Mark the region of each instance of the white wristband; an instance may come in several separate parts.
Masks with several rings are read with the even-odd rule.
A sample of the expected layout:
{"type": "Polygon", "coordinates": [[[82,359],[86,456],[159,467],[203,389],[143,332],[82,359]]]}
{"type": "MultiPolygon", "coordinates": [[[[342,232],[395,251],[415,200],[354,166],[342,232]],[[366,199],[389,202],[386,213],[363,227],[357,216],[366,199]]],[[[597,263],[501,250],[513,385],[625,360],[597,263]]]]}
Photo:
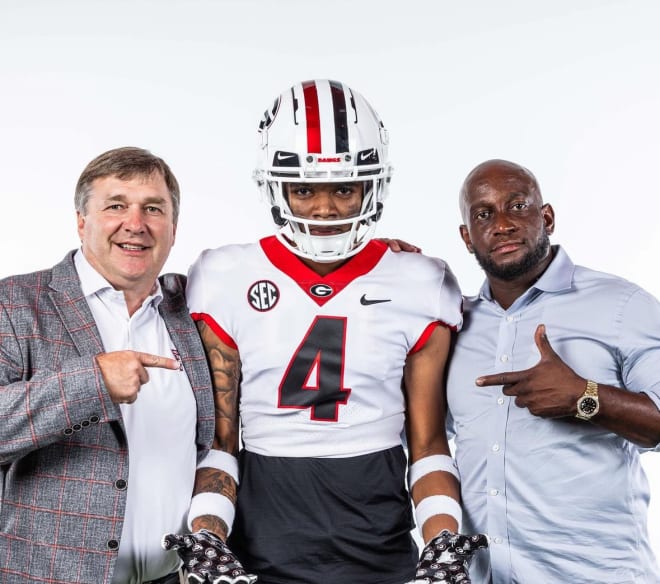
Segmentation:
{"type": "Polygon", "coordinates": [[[455,461],[451,456],[445,455],[432,455],[421,458],[411,465],[409,469],[409,486],[411,489],[417,481],[427,474],[437,471],[442,471],[450,473],[458,480],[460,481],[458,470],[455,461]]]}
{"type": "Polygon", "coordinates": [[[451,516],[457,521],[458,525],[457,532],[460,532],[462,520],[462,509],[458,502],[451,497],[444,495],[434,495],[422,499],[416,507],[415,510],[416,523],[421,534],[424,523],[432,516],[443,514],[451,516]]]}
{"type": "Polygon", "coordinates": [[[215,516],[223,520],[227,527],[227,537],[231,531],[235,515],[235,507],[231,500],[223,495],[216,493],[204,492],[196,495],[192,498],[188,515],[188,527],[192,532],[192,521],[196,518],[205,515],[210,515],[215,516]]]}
{"type": "Polygon", "coordinates": [[[215,449],[211,449],[207,454],[197,465],[197,469],[206,468],[213,468],[217,470],[220,470],[228,474],[233,478],[237,485],[239,484],[238,462],[236,457],[224,451],[215,449]]]}

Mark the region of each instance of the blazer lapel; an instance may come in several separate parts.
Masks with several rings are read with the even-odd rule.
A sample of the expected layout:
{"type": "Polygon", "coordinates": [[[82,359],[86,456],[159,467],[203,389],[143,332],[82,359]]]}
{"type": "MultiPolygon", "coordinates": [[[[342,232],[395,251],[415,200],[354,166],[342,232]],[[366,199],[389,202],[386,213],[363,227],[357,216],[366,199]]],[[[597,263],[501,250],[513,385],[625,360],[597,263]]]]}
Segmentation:
{"type": "Polygon", "coordinates": [[[166,274],[160,278],[161,286],[163,293],[163,301],[158,308],[165,322],[169,333],[182,358],[183,365],[191,384],[197,407],[197,433],[196,442],[203,451],[211,447],[215,430],[215,420],[213,394],[211,387],[210,374],[203,347],[196,327],[190,316],[187,306],[184,292],[185,288],[185,277],[178,274],[166,274]]]}
{"type": "Polygon", "coordinates": [[[73,260],[75,250],[68,253],[64,260],[53,267],[52,274],[50,297],[58,313],[63,324],[81,355],[97,354],[104,351],[100,335],[80,285],[80,281],[73,260]]]}
{"type": "MultiPolygon", "coordinates": [[[[53,267],[49,295],[64,327],[70,336],[76,348],[81,356],[96,355],[105,351],[99,332],[88,304],[82,292],[79,277],[74,264],[73,257],[76,251],[68,252],[63,261],[53,267]]],[[[118,404],[114,404],[116,411],[113,415],[114,419],[110,424],[118,424],[118,436],[125,436],[123,420],[118,404]]]]}

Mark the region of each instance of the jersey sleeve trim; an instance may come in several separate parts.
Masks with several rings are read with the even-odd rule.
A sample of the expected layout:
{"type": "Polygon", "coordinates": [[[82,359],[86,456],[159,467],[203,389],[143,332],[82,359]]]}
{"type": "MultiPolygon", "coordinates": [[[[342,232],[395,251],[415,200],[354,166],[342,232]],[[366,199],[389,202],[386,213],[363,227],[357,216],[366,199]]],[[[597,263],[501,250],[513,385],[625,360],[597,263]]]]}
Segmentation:
{"type": "Polygon", "coordinates": [[[426,343],[437,326],[442,326],[447,328],[454,332],[458,330],[456,326],[451,325],[443,321],[434,321],[428,325],[422,333],[420,337],[412,348],[407,355],[411,355],[420,350],[426,343]]]}
{"type": "Polygon", "coordinates": [[[205,313],[191,313],[191,317],[195,322],[202,321],[207,324],[222,342],[231,348],[238,350],[238,346],[229,334],[227,334],[221,326],[209,315],[205,313]]]}

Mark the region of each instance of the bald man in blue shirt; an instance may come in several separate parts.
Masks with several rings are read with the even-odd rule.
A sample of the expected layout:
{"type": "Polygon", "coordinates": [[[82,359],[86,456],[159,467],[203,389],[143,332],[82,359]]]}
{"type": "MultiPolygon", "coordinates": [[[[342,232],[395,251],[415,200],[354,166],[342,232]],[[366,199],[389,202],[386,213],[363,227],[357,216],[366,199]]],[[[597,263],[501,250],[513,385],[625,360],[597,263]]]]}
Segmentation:
{"type": "Polygon", "coordinates": [[[456,458],[461,478],[465,531],[489,533],[491,550],[476,558],[471,569],[472,584],[599,583],[658,584],[660,575],[647,535],[648,486],[639,454],[660,444],[660,305],[654,297],[627,280],[574,265],[564,250],[548,241],[554,229],[554,210],[543,202],[535,175],[518,164],[493,159],[477,166],[466,178],[459,198],[464,224],[459,228],[464,242],[486,273],[486,280],[477,296],[465,299],[464,329],[458,336],[448,375],[447,394],[455,432],[456,458]]]}

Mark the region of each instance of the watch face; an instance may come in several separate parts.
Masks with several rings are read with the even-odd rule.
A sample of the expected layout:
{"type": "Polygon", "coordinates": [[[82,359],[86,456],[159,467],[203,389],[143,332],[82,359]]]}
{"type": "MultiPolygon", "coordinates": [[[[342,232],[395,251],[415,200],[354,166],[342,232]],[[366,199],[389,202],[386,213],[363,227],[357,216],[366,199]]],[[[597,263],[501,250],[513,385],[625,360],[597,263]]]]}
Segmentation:
{"type": "Polygon", "coordinates": [[[581,413],[585,415],[590,415],[594,413],[598,408],[598,403],[595,398],[589,397],[585,397],[580,400],[579,407],[581,413]]]}

